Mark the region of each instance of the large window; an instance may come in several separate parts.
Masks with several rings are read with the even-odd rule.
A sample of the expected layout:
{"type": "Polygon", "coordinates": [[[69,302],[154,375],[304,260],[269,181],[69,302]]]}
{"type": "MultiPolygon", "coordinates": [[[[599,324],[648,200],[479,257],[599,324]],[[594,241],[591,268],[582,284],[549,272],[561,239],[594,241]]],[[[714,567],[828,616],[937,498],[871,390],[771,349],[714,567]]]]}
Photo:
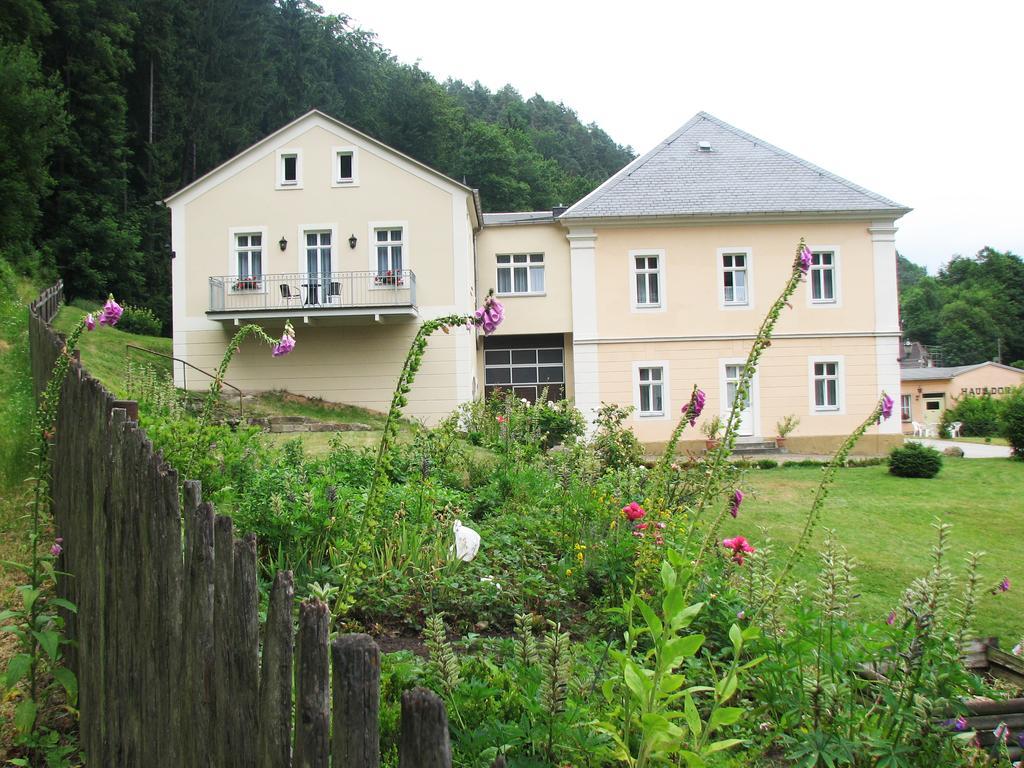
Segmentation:
{"type": "Polygon", "coordinates": [[[816,303],[834,303],[836,299],[835,253],[830,251],[812,252],[811,264],[808,277],[811,291],[811,302],[816,303]]]}
{"type": "Polygon", "coordinates": [[[665,413],[664,400],[664,369],[660,367],[638,367],[638,400],[639,404],[638,413],[642,416],[660,416],[665,413]]]}
{"type": "Polygon", "coordinates": [[[262,233],[238,233],[235,237],[235,251],[237,271],[238,278],[259,279],[262,275],[262,233]]]}
{"type": "Polygon", "coordinates": [[[901,395],[901,420],[904,422],[909,422],[912,420],[911,401],[911,395],[903,394],[905,395],[901,395]]]}
{"type": "Polygon", "coordinates": [[[819,411],[836,411],[840,409],[839,376],[839,361],[815,361],[813,365],[814,410],[819,411]]]}
{"type": "Polygon", "coordinates": [[[378,279],[389,277],[400,278],[403,267],[403,261],[404,231],[402,227],[375,228],[376,268],[378,279]]]}
{"type": "Polygon", "coordinates": [[[534,253],[528,254],[497,254],[497,292],[501,295],[534,294],[545,293],[544,255],[540,253],[534,253]]]}
{"type": "Polygon", "coordinates": [[[736,306],[741,306],[749,304],[749,281],[748,277],[749,259],[749,253],[723,253],[721,257],[722,261],[722,285],[723,289],[722,300],[725,305],[736,306]]]}
{"type": "Polygon", "coordinates": [[[661,259],[659,255],[645,255],[632,255],[633,262],[632,267],[634,283],[634,303],[637,308],[656,308],[661,306],[661,259]]]}
{"type": "Polygon", "coordinates": [[[490,346],[497,344],[534,344],[527,346],[504,348],[485,348],[485,393],[489,395],[501,390],[511,390],[516,396],[535,402],[547,389],[547,399],[558,400],[564,397],[565,387],[564,364],[564,351],[562,346],[539,346],[539,344],[558,343],[557,337],[551,339],[524,337],[517,341],[514,337],[488,339],[484,342],[490,346]]]}

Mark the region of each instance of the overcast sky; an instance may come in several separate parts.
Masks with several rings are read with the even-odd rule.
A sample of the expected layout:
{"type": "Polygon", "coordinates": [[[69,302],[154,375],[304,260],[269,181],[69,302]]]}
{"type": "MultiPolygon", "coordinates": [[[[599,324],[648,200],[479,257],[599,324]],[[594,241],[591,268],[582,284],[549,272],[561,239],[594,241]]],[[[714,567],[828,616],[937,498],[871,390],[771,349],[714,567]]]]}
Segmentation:
{"type": "Polygon", "coordinates": [[[954,254],[972,255],[986,245],[1024,255],[1024,61],[1021,54],[1024,5],[1020,0],[959,2],[903,0],[732,2],[564,2],[527,0],[470,3],[375,0],[322,0],[326,12],[347,14],[403,62],[415,62],[441,80],[451,77],[497,89],[508,82],[526,98],[536,93],[574,109],[583,121],[596,123],[614,139],[642,154],[702,109],[769,142],[914,209],[898,223],[897,247],[902,254],[934,271],[954,254]]]}

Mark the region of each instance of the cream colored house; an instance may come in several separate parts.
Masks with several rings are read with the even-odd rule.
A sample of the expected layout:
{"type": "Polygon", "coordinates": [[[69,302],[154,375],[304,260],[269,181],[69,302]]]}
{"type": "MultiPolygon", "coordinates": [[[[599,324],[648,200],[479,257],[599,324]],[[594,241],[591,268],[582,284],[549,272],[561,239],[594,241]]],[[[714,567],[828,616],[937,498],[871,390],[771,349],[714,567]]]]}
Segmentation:
{"type": "MultiPolygon", "coordinates": [[[[793,451],[831,449],[869,413],[883,388],[894,395],[900,389],[894,222],[909,210],[702,113],[567,210],[481,214],[474,191],[317,112],[310,112],[168,199],[173,218],[175,354],[207,370],[214,368],[237,325],[253,320],[275,330],[291,317],[300,343],[285,363],[249,347],[235,360],[229,379],[244,389],[281,388],[372,408],[385,409],[409,340],[422,318],[469,310],[492,288],[506,305],[506,321],[492,337],[461,331],[433,339],[411,399],[410,414],[433,423],[458,403],[504,387],[528,399],[564,393],[591,417],[602,401],[636,406],[631,423],[641,440],[652,445],[665,442],[694,383],[708,392],[707,415],[728,411],[738,372],[761,321],[789,273],[798,240],[805,237],[815,261],[764,358],[741,429],[744,440],[772,439],[779,419],[794,413],[802,422],[788,442],[793,451]]],[[[901,439],[899,421],[872,430],[861,448],[876,452],[901,439]]]]}
{"type": "Polygon", "coordinates": [[[902,369],[902,384],[900,404],[902,422],[906,433],[913,434],[915,424],[925,426],[930,434],[935,434],[945,411],[956,406],[964,396],[986,396],[1001,398],[1024,384],[1024,370],[993,362],[986,362],[978,364],[954,367],[908,367],[902,369]]]}

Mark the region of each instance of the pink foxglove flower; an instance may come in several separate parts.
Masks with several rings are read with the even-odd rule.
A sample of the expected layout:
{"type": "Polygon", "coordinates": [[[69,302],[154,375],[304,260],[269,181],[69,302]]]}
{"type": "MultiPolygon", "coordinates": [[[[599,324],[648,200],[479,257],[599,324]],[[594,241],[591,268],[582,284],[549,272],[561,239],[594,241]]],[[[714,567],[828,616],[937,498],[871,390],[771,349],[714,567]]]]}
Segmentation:
{"type": "Polygon", "coordinates": [[[95,319],[91,313],[88,313],[85,319],[85,326],[88,331],[94,330],[96,325],[95,319]]]}
{"type": "Polygon", "coordinates": [[[808,247],[803,246],[799,254],[800,266],[801,271],[806,274],[811,266],[812,260],[812,253],[808,247]]]}
{"type": "Polygon", "coordinates": [[[689,421],[691,427],[695,426],[697,418],[700,416],[706,401],[706,394],[700,389],[695,386],[689,402],[681,409],[689,421]]]}
{"type": "Polygon", "coordinates": [[[996,587],[993,591],[993,594],[1000,593],[1004,593],[1009,591],[1011,586],[1010,580],[1008,577],[1004,577],[1001,581],[996,587]]]}
{"type": "Polygon", "coordinates": [[[962,715],[957,717],[953,724],[955,730],[960,731],[965,731],[968,727],[968,721],[962,715]]]}
{"type": "Polygon", "coordinates": [[[888,394],[883,392],[881,404],[881,412],[882,418],[886,420],[890,418],[893,412],[894,400],[888,394]]]}
{"type": "Polygon", "coordinates": [[[1007,741],[1009,734],[1009,729],[1005,722],[1000,722],[996,729],[994,730],[993,734],[998,743],[1007,741]]]}
{"type": "Polygon", "coordinates": [[[631,521],[636,521],[643,518],[646,514],[645,510],[636,502],[631,502],[630,504],[622,508],[623,514],[631,521]]]}
{"type": "Polygon", "coordinates": [[[887,625],[893,625],[895,621],[896,617],[896,611],[890,611],[886,619],[887,625]]]}
{"type": "Polygon", "coordinates": [[[473,317],[474,323],[482,329],[486,335],[492,334],[502,322],[504,318],[504,307],[494,296],[492,291],[485,299],[483,306],[475,311],[473,317]]]}
{"type": "Polygon", "coordinates": [[[108,299],[102,309],[100,316],[99,323],[103,325],[108,325],[112,327],[118,322],[123,313],[123,309],[115,300],[112,294],[108,294],[108,299]]]}
{"type": "Polygon", "coordinates": [[[733,493],[729,511],[732,517],[735,518],[738,516],[738,511],[744,497],[743,493],[740,489],[736,489],[733,493]]]}
{"type": "Polygon", "coordinates": [[[59,541],[55,541],[50,550],[51,555],[55,557],[59,556],[62,553],[63,549],[59,541]]]}
{"type": "Polygon", "coordinates": [[[741,536],[725,539],[721,542],[721,546],[727,549],[731,549],[733,553],[732,558],[738,565],[743,565],[744,559],[744,555],[755,552],[755,548],[751,546],[745,537],[741,536]]]}
{"type": "Polygon", "coordinates": [[[295,345],[294,330],[289,320],[285,326],[283,334],[279,342],[272,348],[272,355],[275,357],[280,357],[288,354],[294,349],[295,345]]]}

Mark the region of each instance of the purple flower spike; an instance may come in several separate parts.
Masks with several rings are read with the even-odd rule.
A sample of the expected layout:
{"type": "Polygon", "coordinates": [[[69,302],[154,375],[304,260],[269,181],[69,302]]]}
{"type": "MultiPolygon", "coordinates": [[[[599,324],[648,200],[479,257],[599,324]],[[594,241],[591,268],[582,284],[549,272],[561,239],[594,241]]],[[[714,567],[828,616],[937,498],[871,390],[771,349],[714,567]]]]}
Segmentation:
{"type": "Polygon", "coordinates": [[[91,313],[88,313],[85,319],[85,325],[87,330],[90,331],[94,330],[96,325],[95,319],[91,313]]]}
{"type": "Polygon", "coordinates": [[[275,357],[280,357],[288,354],[294,349],[295,345],[294,330],[289,320],[285,326],[283,334],[279,342],[272,348],[272,355],[275,357]]]}
{"type": "Polygon", "coordinates": [[[691,427],[695,426],[697,418],[700,416],[706,401],[706,395],[702,390],[695,386],[689,402],[682,408],[682,412],[687,416],[691,427]]]}
{"type": "Polygon", "coordinates": [[[55,557],[59,556],[63,550],[61,543],[55,542],[50,549],[51,555],[55,557]]]}
{"type": "Polygon", "coordinates": [[[116,302],[112,294],[108,294],[108,299],[102,309],[100,316],[99,323],[103,325],[108,325],[112,327],[117,324],[123,312],[123,308],[116,302]]]}
{"type": "Polygon", "coordinates": [[[743,500],[744,496],[743,492],[739,489],[735,489],[733,494],[729,512],[733,518],[737,518],[739,507],[743,500]]]}
{"type": "Polygon", "coordinates": [[[962,716],[958,716],[953,723],[953,727],[958,731],[963,731],[967,729],[968,723],[966,719],[962,716]]]}
{"type": "Polygon", "coordinates": [[[493,292],[488,294],[484,301],[483,306],[475,311],[473,316],[475,324],[481,328],[486,336],[494,332],[504,319],[504,309],[502,304],[494,297],[493,292]]]}
{"type": "Polygon", "coordinates": [[[892,416],[894,404],[894,400],[888,394],[883,392],[881,404],[881,414],[883,419],[887,420],[892,416]]]}
{"type": "Polygon", "coordinates": [[[886,619],[887,625],[893,625],[895,621],[896,617],[896,612],[891,610],[886,619]]]}
{"type": "Polygon", "coordinates": [[[1011,586],[1009,578],[1005,577],[999,584],[997,588],[999,592],[1008,592],[1011,586]]]}
{"type": "Polygon", "coordinates": [[[802,246],[799,256],[800,262],[800,268],[803,273],[807,273],[811,265],[812,259],[812,254],[809,248],[802,246]]]}

